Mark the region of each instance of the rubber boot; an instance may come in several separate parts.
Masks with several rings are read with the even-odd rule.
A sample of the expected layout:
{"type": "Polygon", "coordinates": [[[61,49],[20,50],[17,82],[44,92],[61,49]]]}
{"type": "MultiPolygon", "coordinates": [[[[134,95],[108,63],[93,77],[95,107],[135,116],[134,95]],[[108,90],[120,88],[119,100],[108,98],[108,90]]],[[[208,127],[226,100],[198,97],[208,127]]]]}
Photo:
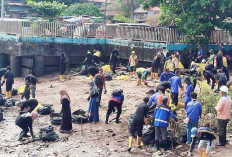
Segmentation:
{"type": "Polygon", "coordinates": [[[155,140],[156,148],[156,150],[160,150],[159,140],[155,140]]]}
{"type": "Polygon", "coordinates": [[[23,141],[23,139],[22,139],[25,133],[23,132],[25,131],[21,131],[21,133],[20,133],[18,141],[23,141]]]}
{"type": "Polygon", "coordinates": [[[130,136],[129,139],[129,145],[128,150],[130,153],[132,145],[133,141],[133,136],[130,136]]]}
{"type": "Polygon", "coordinates": [[[141,79],[138,79],[137,84],[137,86],[141,86],[141,79]]]}
{"type": "Polygon", "coordinates": [[[167,151],[168,149],[167,145],[167,141],[165,139],[163,142],[164,151],[167,151]]]}
{"type": "Polygon", "coordinates": [[[9,92],[6,92],[6,99],[7,99],[11,98],[9,96],[9,92]]]}
{"type": "Polygon", "coordinates": [[[202,154],[206,151],[203,149],[202,148],[199,152],[200,157],[202,156],[202,154]]]}
{"type": "Polygon", "coordinates": [[[207,157],[209,155],[207,153],[203,152],[202,157],[207,157]]]}
{"type": "Polygon", "coordinates": [[[63,83],[64,79],[64,75],[60,75],[60,81],[62,81],[63,83]]]}
{"type": "Polygon", "coordinates": [[[153,78],[154,80],[154,72],[151,72],[150,76],[152,80],[153,78]]]}
{"type": "Polygon", "coordinates": [[[155,73],[155,79],[159,79],[158,74],[159,73],[155,73]]]}
{"type": "Polygon", "coordinates": [[[225,146],[225,144],[226,144],[224,140],[224,136],[222,135],[223,136],[219,136],[219,143],[215,145],[218,146],[225,146]]]}
{"type": "Polygon", "coordinates": [[[106,115],[106,119],[105,124],[108,124],[109,115],[107,113],[106,115]]]}
{"type": "Polygon", "coordinates": [[[142,147],[142,137],[137,136],[137,147],[140,148],[142,147]]]}
{"type": "Polygon", "coordinates": [[[12,91],[10,89],[9,94],[9,98],[12,98],[12,91]]]}

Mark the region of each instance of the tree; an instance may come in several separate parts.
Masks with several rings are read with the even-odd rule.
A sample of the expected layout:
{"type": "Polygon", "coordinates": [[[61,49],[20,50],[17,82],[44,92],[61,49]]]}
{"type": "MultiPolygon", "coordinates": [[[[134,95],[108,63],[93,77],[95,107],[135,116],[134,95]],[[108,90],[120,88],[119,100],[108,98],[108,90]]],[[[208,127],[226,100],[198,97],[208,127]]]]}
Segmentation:
{"type": "Polygon", "coordinates": [[[161,6],[161,14],[159,19],[162,24],[167,25],[171,19],[176,19],[179,27],[187,38],[187,42],[190,42],[194,44],[199,43],[203,45],[204,44],[208,45],[211,33],[217,28],[229,30],[232,34],[232,24],[226,19],[232,16],[232,0],[146,0],[143,4],[143,8],[147,8],[155,6],[161,6]]]}
{"type": "MultiPolygon", "coordinates": [[[[86,0],[57,0],[57,2],[62,3],[64,3],[66,5],[70,5],[76,3],[84,3],[88,1],[86,0]]],[[[33,0],[35,2],[39,2],[44,0],[33,0]]],[[[45,0],[47,2],[53,2],[53,0],[45,0]]],[[[30,0],[23,0],[27,2],[28,1],[30,0]]]]}
{"type": "Polygon", "coordinates": [[[118,14],[119,15],[115,15],[113,18],[113,20],[119,21],[120,22],[129,23],[132,21],[130,19],[125,17],[124,15],[118,14]]]}
{"type": "Polygon", "coordinates": [[[143,1],[141,0],[117,0],[117,6],[116,6],[118,11],[125,16],[125,17],[130,18],[132,19],[132,15],[134,10],[138,7],[139,7],[139,4],[143,1]]]}
{"type": "Polygon", "coordinates": [[[62,15],[67,16],[78,15],[82,15],[97,16],[103,16],[103,15],[99,9],[98,7],[91,3],[75,3],[77,4],[72,4],[62,12],[62,15]]]}
{"type": "Polygon", "coordinates": [[[59,16],[63,10],[68,6],[64,5],[64,3],[59,3],[55,1],[51,2],[42,1],[38,2],[35,2],[31,0],[30,0],[26,3],[41,14],[44,18],[48,18],[51,19],[55,17],[55,16],[59,16]]]}

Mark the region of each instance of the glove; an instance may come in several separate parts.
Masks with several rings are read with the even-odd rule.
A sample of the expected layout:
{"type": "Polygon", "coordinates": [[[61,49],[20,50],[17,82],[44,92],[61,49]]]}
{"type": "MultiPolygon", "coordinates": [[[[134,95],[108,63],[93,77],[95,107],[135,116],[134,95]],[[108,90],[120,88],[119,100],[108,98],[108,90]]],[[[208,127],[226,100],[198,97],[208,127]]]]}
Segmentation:
{"type": "Polygon", "coordinates": [[[90,101],[90,97],[88,97],[87,100],[90,101]]]}
{"type": "Polygon", "coordinates": [[[107,90],[105,90],[104,93],[105,95],[107,92],[107,90]]]}

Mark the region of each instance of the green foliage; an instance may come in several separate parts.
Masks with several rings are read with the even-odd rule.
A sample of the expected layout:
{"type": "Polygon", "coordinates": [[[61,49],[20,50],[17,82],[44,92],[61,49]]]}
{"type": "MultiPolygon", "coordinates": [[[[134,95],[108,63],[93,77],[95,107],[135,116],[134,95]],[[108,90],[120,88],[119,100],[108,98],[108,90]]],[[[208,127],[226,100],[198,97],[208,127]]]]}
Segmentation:
{"type": "Polygon", "coordinates": [[[115,15],[113,18],[113,20],[120,21],[120,22],[129,23],[131,22],[131,20],[127,18],[123,15],[121,14],[117,14],[119,15],[115,15]]]}
{"type": "Polygon", "coordinates": [[[64,3],[59,3],[55,1],[51,2],[42,1],[38,2],[35,2],[31,0],[30,0],[26,3],[34,9],[38,11],[44,18],[52,18],[56,16],[59,16],[63,10],[68,6],[64,5],[64,3]]]}
{"type": "Polygon", "coordinates": [[[79,15],[83,15],[96,16],[100,17],[98,16],[103,16],[103,15],[99,9],[98,7],[91,3],[76,3],[71,5],[62,12],[62,15],[66,16],[79,15]]]}
{"type": "MultiPolygon", "coordinates": [[[[57,2],[62,3],[64,3],[66,5],[70,5],[76,3],[83,3],[88,1],[86,0],[57,0],[57,2]]],[[[39,2],[44,0],[33,0],[35,2],[39,2]]],[[[47,2],[53,2],[53,0],[45,0],[47,2]]],[[[31,0],[24,0],[26,2],[31,0]]]]}
{"type": "Polygon", "coordinates": [[[230,30],[232,34],[232,24],[228,22],[227,18],[232,16],[232,1],[230,0],[186,0],[146,0],[143,4],[144,8],[148,8],[151,6],[160,6],[161,8],[160,22],[164,25],[168,25],[171,19],[175,19],[177,24],[183,32],[187,37],[186,42],[190,43],[195,44],[199,43],[203,45],[207,45],[212,31],[217,27],[218,28],[230,30]]]}

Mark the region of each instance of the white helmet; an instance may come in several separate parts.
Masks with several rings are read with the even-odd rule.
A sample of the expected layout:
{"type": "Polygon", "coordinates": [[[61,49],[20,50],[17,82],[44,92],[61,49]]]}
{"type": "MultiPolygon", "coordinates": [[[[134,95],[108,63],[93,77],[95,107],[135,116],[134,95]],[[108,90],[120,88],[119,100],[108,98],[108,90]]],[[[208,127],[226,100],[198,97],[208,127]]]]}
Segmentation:
{"type": "Polygon", "coordinates": [[[228,88],[226,86],[222,86],[220,89],[220,91],[225,92],[223,93],[228,93],[228,88]]]}

